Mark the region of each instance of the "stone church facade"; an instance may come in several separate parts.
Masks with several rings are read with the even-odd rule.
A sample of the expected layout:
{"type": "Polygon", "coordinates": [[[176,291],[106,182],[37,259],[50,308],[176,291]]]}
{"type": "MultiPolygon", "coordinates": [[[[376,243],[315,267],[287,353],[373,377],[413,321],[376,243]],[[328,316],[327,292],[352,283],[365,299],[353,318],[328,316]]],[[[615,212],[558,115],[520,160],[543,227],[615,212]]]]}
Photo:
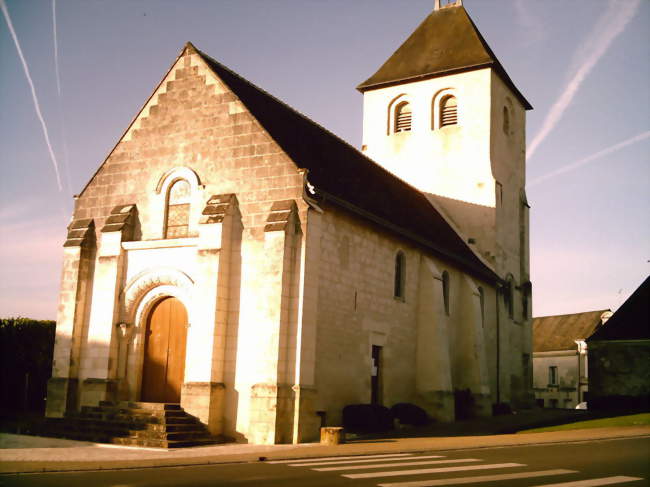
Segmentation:
{"type": "Polygon", "coordinates": [[[416,403],[440,421],[454,421],[459,390],[470,398],[471,415],[490,415],[495,402],[526,407],[531,401],[531,292],[528,269],[528,207],[525,197],[525,110],[532,108],[511,81],[461,5],[454,4],[434,10],[376,74],[357,88],[364,94],[364,147],[359,151],[188,43],[122,137],[77,198],[65,245],[52,378],[48,386],[47,415],[53,418],[100,401],[178,402],[213,432],[253,443],[301,442],[316,439],[320,425],[339,425],[343,406],[356,403],[416,403]]]}

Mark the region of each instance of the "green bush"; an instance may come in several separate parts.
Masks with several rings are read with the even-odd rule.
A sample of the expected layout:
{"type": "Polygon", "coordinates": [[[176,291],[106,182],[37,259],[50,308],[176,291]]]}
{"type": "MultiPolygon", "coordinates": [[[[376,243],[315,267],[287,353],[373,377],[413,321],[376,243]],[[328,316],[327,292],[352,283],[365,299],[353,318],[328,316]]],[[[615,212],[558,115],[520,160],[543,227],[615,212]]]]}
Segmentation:
{"type": "Polygon", "coordinates": [[[0,408],[5,411],[30,411],[37,412],[44,411],[48,380],[51,376],[52,361],[55,332],[55,322],[50,320],[35,320],[27,318],[2,318],[0,322],[0,395],[3,399],[0,408]]]}

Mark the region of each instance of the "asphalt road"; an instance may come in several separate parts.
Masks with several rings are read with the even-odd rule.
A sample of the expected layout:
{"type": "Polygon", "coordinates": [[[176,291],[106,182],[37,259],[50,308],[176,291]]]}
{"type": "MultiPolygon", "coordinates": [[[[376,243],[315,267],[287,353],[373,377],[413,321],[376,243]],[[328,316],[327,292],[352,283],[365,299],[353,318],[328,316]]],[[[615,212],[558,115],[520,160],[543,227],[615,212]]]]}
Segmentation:
{"type": "Polygon", "coordinates": [[[479,485],[487,487],[543,486],[572,487],[587,487],[604,485],[635,486],[650,486],[650,437],[560,444],[444,451],[431,451],[412,454],[389,454],[271,462],[261,462],[183,467],[173,467],[81,472],[8,475],[0,475],[0,486],[97,487],[201,486],[210,487],[283,487],[288,486],[311,487],[375,487],[431,487],[441,485],[479,485]]]}

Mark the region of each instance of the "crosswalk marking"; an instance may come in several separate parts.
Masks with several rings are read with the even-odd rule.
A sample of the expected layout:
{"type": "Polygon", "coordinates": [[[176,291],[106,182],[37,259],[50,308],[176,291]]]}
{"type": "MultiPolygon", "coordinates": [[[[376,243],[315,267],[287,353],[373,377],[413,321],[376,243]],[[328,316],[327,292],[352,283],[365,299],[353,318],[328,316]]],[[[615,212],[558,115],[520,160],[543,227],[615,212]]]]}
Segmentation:
{"type": "Polygon", "coordinates": [[[323,457],[313,458],[308,458],[285,460],[268,461],[264,463],[271,464],[281,464],[301,462],[321,461],[334,460],[356,459],[369,458],[380,458],[401,457],[414,456],[410,453],[400,453],[398,454],[390,454],[368,455],[364,456],[360,455],[350,456],[323,457]]]}
{"type": "Polygon", "coordinates": [[[470,484],[482,482],[486,482],[515,479],[519,479],[546,476],[569,474],[578,472],[574,470],[558,469],[550,470],[536,471],[494,475],[463,477],[436,480],[414,481],[391,483],[384,483],[378,484],[378,487],[432,487],[463,484],[470,484]]]}
{"type": "Polygon", "coordinates": [[[456,467],[448,467],[425,469],[408,470],[388,471],[367,473],[355,474],[344,474],[341,476],[348,478],[371,478],[397,476],[448,472],[477,470],[501,468],[507,468],[525,466],[525,464],[515,463],[501,463],[499,464],[471,465],[456,467]]]}
{"type": "Polygon", "coordinates": [[[610,485],[633,481],[644,480],[643,478],[623,476],[614,476],[610,477],[600,478],[559,483],[551,484],[541,484],[534,487],[593,487],[610,485]]]}
{"type": "MultiPolygon", "coordinates": [[[[379,459],[347,460],[340,462],[333,461],[315,462],[297,463],[289,464],[290,467],[317,466],[326,465],[352,464],[361,463],[383,462],[388,459],[384,458],[379,459]]],[[[401,458],[392,458],[388,460],[402,461],[413,460],[429,459],[436,458],[445,458],[444,456],[438,455],[431,455],[427,456],[409,456],[401,458]]]]}
{"type": "Polygon", "coordinates": [[[420,465],[430,465],[450,463],[456,463],[475,462],[482,461],[479,459],[469,458],[467,459],[454,459],[423,461],[392,463],[388,463],[377,465],[364,465],[342,466],[319,468],[311,469],[315,471],[331,471],[350,470],[371,469],[393,467],[411,466],[420,465]]]}

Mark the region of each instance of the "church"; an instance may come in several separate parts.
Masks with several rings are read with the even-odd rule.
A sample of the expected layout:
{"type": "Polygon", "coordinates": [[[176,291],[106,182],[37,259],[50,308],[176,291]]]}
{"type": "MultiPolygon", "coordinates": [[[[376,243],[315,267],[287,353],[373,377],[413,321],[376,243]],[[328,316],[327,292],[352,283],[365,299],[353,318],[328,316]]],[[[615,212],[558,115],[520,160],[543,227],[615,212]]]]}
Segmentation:
{"type": "Polygon", "coordinates": [[[436,421],[455,421],[461,404],[470,416],[488,416],[500,408],[529,406],[532,402],[531,321],[531,285],[529,277],[528,206],[525,193],[525,115],[531,106],[514,84],[459,1],[436,2],[434,10],[376,72],[356,88],[363,94],[363,139],[360,151],[188,43],[78,197],[65,243],[52,376],[48,384],[46,416],[55,418],[105,400],[179,404],[213,433],[256,444],[295,443],[317,439],[320,426],[339,426],[343,407],[350,404],[417,404],[436,421]]]}

